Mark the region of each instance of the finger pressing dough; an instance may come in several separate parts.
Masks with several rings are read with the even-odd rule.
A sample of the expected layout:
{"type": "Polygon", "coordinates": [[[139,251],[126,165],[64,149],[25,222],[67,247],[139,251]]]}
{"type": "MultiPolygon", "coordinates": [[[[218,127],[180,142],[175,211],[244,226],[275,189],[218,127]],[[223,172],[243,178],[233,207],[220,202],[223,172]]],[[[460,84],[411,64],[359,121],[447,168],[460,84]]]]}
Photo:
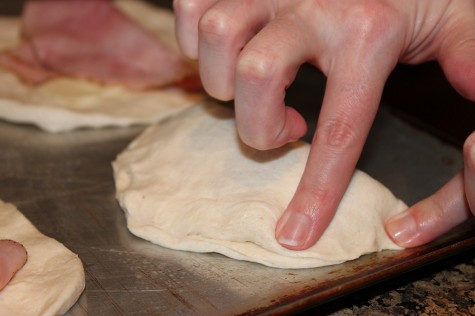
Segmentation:
{"type": "MultiPolygon", "coordinates": [[[[48,132],[64,132],[79,128],[96,128],[108,126],[126,126],[134,124],[148,124],[156,122],[173,115],[191,106],[203,98],[202,93],[194,93],[175,87],[135,91],[119,86],[97,84],[89,81],[64,77],[56,78],[38,86],[31,86],[22,82],[15,74],[7,70],[0,68],[0,118],[12,122],[33,124],[48,132]]],[[[124,12],[155,34],[170,47],[179,52],[174,37],[174,17],[171,11],[158,8],[143,1],[123,1],[116,1],[117,6],[124,12]]],[[[20,40],[20,18],[0,17],[0,51],[16,46],[20,40]]]]}
{"type": "Polygon", "coordinates": [[[85,286],[85,278],[83,266],[79,258],[59,242],[40,233],[13,205],[0,201],[0,239],[7,239],[14,240],[20,243],[26,248],[28,255],[27,263],[17,272],[4,289],[0,291],[0,316],[21,315],[57,315],[65,313],[77,301],[85,286]]]}
{"type": "Polygon", "coordinates": [[[356,171],[336,214],[330,225],[316,245],[304,251],[293,251],[285,249],[276,242],[274,235],[276,222],[291,200],[302,174],[309,152],[309,145],[303,142],[296,142],[279,149],[264,151],[255,150],[243,144],[237,134],[232,110],[213,104],[194,107],[159,125],[150,127],[123,151],[113,163],[118,201],[126,214],[128,228],[133,234],[168,248],[199,252],[216,252],[236,259],[252,261],[273,267],[286,268],[307,268],[335,264],[354,259],[364,254],[385,249],[400,249],[386,235],[383,225],[385,219],[405,209],[406,205],[395,197],[387,188],[361,171],[356,171]]]}

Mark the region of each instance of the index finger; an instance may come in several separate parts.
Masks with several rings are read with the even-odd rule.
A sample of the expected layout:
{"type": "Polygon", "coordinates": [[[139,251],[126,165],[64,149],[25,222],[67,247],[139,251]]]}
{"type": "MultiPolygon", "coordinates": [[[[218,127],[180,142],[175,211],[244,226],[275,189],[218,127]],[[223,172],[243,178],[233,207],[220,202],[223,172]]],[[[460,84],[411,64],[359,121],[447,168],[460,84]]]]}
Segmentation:
{"type": "Polygon", "coordinates": [[[390,45],[370,45],[376,36],[370,36],[369,43],[360,44],[364,40],[358,37],[344,38],[333,52],[325,44],[329,36],[323,36],[318,32],[308,32],[309,28],[291,15],[282,14],[270,21],[246,46],[240,54],[237,67],[235,100],[236,118],[239,133],[244,142],[256,148],[263,149],[278,147],[305,134],[305,122],[296,111],[284,104],[285,90],[294,78],[299,66],[307,60],[322,66],[324,72],[328,77],[326,90],[316,132],[305,170],[296,192],[286,211],[278,222],[276,229],[276,238],[285,247],[296,250],[308,248],[315,243],[328,225],[334,214],[352,175],[379,104],[384,83],[397,61],[397,50],[391,50],[390,45]],[[386,58],[379,58],[384,54],[386,58]]]}
{"type": "Polygon", "coordinates": [[[392,68],[392,64],[381,65],[364,58],[344,56],[336,64],[329,74],[324,98],[309,156],[305,170],[296,192],[284,214],[277,223],[276,232],[276,238],[282,246],[295,250],[305,249],[315,244],[329,224],[334,215],[351,178],[378,108],[385,80],[392,68]]]}

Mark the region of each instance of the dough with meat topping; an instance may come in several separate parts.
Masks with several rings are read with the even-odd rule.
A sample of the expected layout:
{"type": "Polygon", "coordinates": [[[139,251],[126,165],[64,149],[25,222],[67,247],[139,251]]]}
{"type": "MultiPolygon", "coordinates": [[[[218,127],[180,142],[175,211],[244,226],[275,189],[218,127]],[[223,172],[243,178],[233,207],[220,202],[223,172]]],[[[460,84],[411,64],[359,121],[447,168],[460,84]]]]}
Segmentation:
{"type": "MultiPolygon", "coordinates": [[[[64,77],[53,79],[38,86],[31,86],[22,82],[13,72],[0,68],[0,118],[11,122],[33,124],[48,132],[63,132],[81,128],[99,128],[109,126],[121,127],[136,124],[148,124],[157,122],[167,117],[174,115],[203,99],[203,92],[192,92],[173,86],[165,88],[135,91],[116,85],[103,85],[88,81],[64,77]]],[[[174,17],[171,11],[159,8],[143,1],[133,1],[124,0],[116,2],[120,9],[155,34],[170,47],[179,52],[174,37],[174,17]]],[[[0,51],[16,46],[20,40],[20,19],[15,17],[0,17],[0,51]]]]}

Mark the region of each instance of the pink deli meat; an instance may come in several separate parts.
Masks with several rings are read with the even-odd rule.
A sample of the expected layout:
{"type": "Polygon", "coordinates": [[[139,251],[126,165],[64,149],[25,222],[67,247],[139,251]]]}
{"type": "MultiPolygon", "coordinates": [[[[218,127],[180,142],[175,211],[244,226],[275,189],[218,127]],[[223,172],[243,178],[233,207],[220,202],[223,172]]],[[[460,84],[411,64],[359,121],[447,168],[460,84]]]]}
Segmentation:
{"type": "Polygon", "coordinates": [[[45,0],[41,1],[27,1],[22,16],[22,34],[24,41],[21,45],[9,51],[3,52],[0,57],[0,65],[13,71],[24,80],[35,85],[60,75],[64,75],[83,78],[104,83],[120,84],[135,89],[141,89],[166,86],[196,75],[191,65],[178,53],[169,48],[150,32],[136,23],[123,13],[108,0],[45,0]]]}

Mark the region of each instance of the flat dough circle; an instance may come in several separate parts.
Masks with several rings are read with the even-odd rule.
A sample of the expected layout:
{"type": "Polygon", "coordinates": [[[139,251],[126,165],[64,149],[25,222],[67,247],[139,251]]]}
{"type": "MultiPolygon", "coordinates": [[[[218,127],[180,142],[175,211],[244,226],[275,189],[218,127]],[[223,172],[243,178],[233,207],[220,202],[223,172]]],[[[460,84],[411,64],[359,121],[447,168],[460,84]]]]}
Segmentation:
{"type": "Polygon", "coordinates": [[[85,278],[83,266],[79,258],[59,242],[40,233],[13,205],[0,201],[0,239],[10,239],[23,244],[29,254],[27,262],[20,271],[18,271],[6,287],[0,291],[0,315],[4,316],[17,315],[56,315],[65,313],[77,301],[85,286],[85,278]]]}
{"type": "MultiPolygon", "coordinates": [[[[153,89],[144,91],[133,91],[120,86],[96,84],[88,81],[65,77],[51,80],[35,87],[25,84],[12,73],[0,68],[0,118],[12,122],[33,124],[48,132],[63,132],[81,128],[97,128],[109,126],[128,126],[134,124],[148,124],[156,122],[173,115],[193,105],[203,98],[203,93],[192,93],[176,88],[153,89]]],[[[161,9],[142,1],[131,1],[123,0],[115,2],[123,11],[153,32],[170,47],[178,50],[174,35],[174,17],[172,11],[161,9]]],[[[20,18],[0,17],[0,51],[13,47],[20,41],[20,18]]]]}
{"type": "Polygon", "coordinates": [[[329,227],[316,245],[304,251],[290,251],[279,245],[273,236],[276,222],[292,198],[305,166],[310,146],[302,142],[296,142],[279,149],[263,152],[244,146],[237,135],[232,110],[218,105],[205,105],[194,107],[167,121],[147,129],[122,152],[113,163],[118,201],[126,214],[128,228],[133,234],[168,248],[200,252],[216,252],[237,259],[257,262],[271,267],[288,268],[308,268],[335,264],[354,259],[364,254],[385,249],[401,249],[386,236],[383,224],[385,219],[405,209],[406,205],[395,197],[387,188],[361,171],[356,171],[337,212],[329,227]]]}

